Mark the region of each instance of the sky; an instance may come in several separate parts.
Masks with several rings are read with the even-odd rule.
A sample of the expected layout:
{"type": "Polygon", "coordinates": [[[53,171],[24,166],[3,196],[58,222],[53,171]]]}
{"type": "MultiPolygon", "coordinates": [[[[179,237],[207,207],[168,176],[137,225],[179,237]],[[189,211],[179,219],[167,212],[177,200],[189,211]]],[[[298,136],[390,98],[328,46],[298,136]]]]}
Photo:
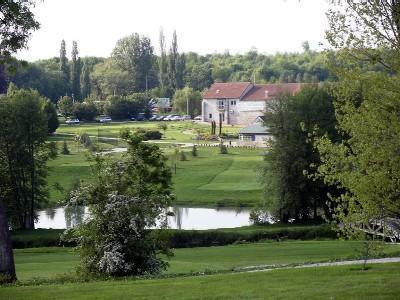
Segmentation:
{"type": "Polygon", "coordinates": [[[33,11],[41,26],[39,30],[33,33],[28,45],[28,49],[17,53],[18,58],[30,61],[58,56],[61,40],[65,39],[67,46],[67,53],[70,57],[72,41],[77,40],[80,56],[94,56],[109,57],[118,39],[135,32],[150,37],[156,53],[158,53],[158,38],[160,29],[162,27],[169,46],[173,30],[177,31],[179,52],[193,51],[201,54],[214,53],[222,53],[228,50],[231,54],[244,53],[255,47],[260,53],[293,52],[301,51],[303,41],[309,41],[311,48],[317,50],[321,48],[320,44],[324,39],[324,33],[327,28],[326,13],[328,9],[327,1],[322,0],[179,0],[44,0],[39,2],[33,11]]]}

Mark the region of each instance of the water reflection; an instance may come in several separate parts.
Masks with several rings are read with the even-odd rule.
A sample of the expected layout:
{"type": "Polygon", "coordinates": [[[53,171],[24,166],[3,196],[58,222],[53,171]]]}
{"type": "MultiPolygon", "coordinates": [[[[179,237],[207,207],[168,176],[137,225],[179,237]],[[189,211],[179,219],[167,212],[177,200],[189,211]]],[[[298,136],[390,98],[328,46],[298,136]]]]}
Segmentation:
{"type": "MultiPolygon", "coordinates": [[[[249,216],[249,210],[243,209],[231,209],[223,208],[219,209],[201,208],[177,207],[170,207],[169,210],[173,212],[173,216],[169,216],[167,221],[170,228],[177,229],[193,229],[198,230],[205,229],[228,228],[240,227],[243,226],[250,225],[249,216]]],[[[61,208],[52,209],[51,212],[48,210],[43,210],[38,212],[39,217],[35,228],[50,228],[57,229],[70,228],[80,224],[83,220],[89,216],[88,207],[78,206],[77,207],[61,208]]]]}

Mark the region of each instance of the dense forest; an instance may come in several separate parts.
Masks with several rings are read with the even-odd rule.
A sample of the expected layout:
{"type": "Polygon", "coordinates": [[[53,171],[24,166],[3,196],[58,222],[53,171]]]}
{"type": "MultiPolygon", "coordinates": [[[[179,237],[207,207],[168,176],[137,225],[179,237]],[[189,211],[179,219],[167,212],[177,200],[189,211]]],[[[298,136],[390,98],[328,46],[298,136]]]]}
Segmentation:
{"type": "Polygon", "coordinates": [[[78,44],[75,40],[72,44],[71,54],[68,58],[65,41],[60,42],[60,56],[28,63],[14,60],[9,63],[11,67],[1,67],[0,74],[0,93],[5,92],[9,83],[13,83],[18,87],[35,89],[55,103],[63,96],[70,96],[76,101],[82,101],[89,96],[98,100],[105,100],[110,96],[124,96],[148,91],[151,97],[173,97],[176,91],[188,87],[196,91],[202,91],[214,82],[249,81],[259,83],[292,82],[320,82],[329,79],[329,74],[324,61],[324,54],[311,50],[307,42],[303,43],[303,51],[299,53],[279,53],[272,55],[263,54],[253,49],[244,54],[237,54],[233,55],[228,52],[202,55],[193,52],[185,53],[178,53],[178,40],[175,31],[168,51],[163,32],[161,30],[157,48],[159,55],[155,55],[154,47],[149,38],[135,33],[119,40],[109,58],[95,57],[79,57],[78,44]]]}

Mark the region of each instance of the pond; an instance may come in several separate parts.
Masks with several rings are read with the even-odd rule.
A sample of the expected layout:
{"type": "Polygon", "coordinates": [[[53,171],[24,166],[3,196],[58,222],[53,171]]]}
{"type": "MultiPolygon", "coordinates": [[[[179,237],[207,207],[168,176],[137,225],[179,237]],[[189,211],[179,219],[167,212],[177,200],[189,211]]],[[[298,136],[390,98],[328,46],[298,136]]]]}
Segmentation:
{"type": "MultiPolygon", "coordinates": [[[[171,229],[183,229],[188,230],[192,229],[199,230],[223,228],[232,228],[250,225],[251,223],[249,219],[250,210],[246,209],[218,208],[219,209],[203,208],[177,207],[171,207],[170,210],[175,215],[168,217],[168,224],[171,229]]],[[[86,218],[89,216],[88,208],[83,206],[65,209],[66,208],[54,208],[38,211],[38,221],[35,228],[58,229],[71,228],[81,223],[86,218]]]]}

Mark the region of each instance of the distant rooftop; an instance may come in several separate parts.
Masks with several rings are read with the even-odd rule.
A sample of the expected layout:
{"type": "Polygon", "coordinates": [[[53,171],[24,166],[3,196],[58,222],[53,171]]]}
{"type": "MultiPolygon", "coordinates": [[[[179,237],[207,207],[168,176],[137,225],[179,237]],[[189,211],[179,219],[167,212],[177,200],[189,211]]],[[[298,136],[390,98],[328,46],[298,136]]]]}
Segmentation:
{"type": "Polygon", "coordinates": [[[268,135],[269,133],[266,127],[265,127],[260,124],[253,124],[239,130],[239,134],[253,134],[268,135]]]}
{"type": "Polygon", "coordinates": [[[303,87],[312,85],[314,84],[291,83],[267,84],[257,84],[255,85],[249,82],[234,82],[230,83],[214,83],[208,90],[204,95],[204,99],[239,99],[243,101],[264,101],[268,99],[276,96],[281,93],[288,93],[292,95],[300,92],[303,87]]]}

